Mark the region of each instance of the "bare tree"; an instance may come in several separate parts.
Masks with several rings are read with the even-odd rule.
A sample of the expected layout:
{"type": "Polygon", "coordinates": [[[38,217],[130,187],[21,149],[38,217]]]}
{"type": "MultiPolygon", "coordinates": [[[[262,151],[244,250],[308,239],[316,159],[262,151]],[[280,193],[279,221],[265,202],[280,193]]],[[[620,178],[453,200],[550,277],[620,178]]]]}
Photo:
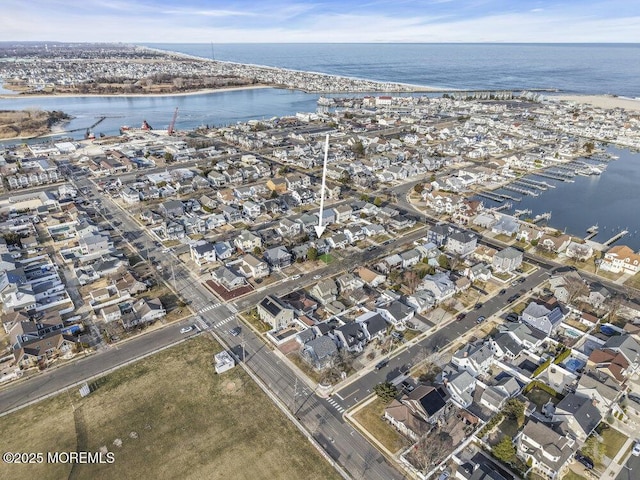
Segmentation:
{"type": "Polygon", "coordinates": [[[422,471],[426,471],[430,470],[444,459],[448,453],[453,450],[453,441],[450,435],[436,427],[431,432],[420,439],[414,446],[411,452],[410,457],[414,465],[422,471]]]}
{"type": "Polygon", "coordinates": [[[403,276],[403,283],[408,289],[411,294],[415,292],[417,288],[420,283],[420,279],[418,274],[413,271],[406,271],[403,276]]]}
{"type": "Polygon", "coordinates": [[[582,279],[578,276],[570,275],[564,277],[565,282],[564,286],[568,294],[567,303],[572,304],[573,302],[581,297],[589,296],[589,288],[582,279]]]}

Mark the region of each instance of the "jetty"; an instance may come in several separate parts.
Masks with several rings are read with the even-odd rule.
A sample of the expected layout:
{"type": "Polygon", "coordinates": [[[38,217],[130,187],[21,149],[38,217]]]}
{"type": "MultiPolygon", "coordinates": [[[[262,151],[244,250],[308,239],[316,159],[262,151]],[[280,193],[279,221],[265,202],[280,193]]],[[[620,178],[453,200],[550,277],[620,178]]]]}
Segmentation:
{"type": "Polygon", "coordinates": [[[627,235],[629,233],[627,230],[623,230],[603,243],[603,245],[608,246],[627,235]]]}

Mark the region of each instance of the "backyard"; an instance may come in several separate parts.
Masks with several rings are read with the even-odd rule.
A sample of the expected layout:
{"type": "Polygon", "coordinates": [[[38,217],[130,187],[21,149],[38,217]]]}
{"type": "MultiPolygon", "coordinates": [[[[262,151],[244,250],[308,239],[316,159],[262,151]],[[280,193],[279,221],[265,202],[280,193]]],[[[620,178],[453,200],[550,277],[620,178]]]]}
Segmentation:
{"type": "Polygon", "coordinates": [[[218,478],[248,479],[297,478],[302,471],[307,479],[339,479],[332,468],[239,367],[218,376],[211,365],[213,353],[220,350],[220,346],[208,338],[198,337],[101,378],[91,387],[96,390],[82,399],[75,389],[3,417],[0,422],[5,450],[31,452],[64,451],[113,452],[116,460],[113,464],[74,465],[66,464],[0,465],[0,478],[76,479],[125,478],[183,479],[218,478]]]}

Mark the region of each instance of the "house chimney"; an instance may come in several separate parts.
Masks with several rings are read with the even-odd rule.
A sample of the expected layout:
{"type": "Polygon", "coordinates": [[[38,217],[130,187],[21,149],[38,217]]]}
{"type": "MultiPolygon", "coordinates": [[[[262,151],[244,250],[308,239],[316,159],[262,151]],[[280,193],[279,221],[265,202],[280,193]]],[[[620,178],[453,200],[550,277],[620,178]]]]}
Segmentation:
{"type": "Polygon", "coordinates": [[[464,351],[463,356],[465,358],[469,357],[468,356],[468,351],[464,351]]]}

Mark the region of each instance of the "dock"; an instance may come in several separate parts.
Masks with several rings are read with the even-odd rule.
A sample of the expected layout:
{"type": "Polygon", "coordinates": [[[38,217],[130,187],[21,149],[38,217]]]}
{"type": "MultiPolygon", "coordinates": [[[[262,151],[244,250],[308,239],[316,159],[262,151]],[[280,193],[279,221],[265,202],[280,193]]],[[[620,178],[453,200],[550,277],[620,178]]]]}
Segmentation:
{"type": "Polygon", "coordinates": [[[543,171],[537,171],[536,170],[535,175],[565,182],[574,182],[573,177],[573,176],[567,174],[543,171]]]}
{"type": "Polygon", "coordinates": [[[498,202],[502,202],[506,200],[510,200],[520,202],[522,199],[518,197],[514,197],[509,195],[491,192],[480,192],[476,195],[498,202]]]}
{"type": "Polygon", "coordinates": [[[537,215],[532,219],[532,223],[536,224],[541,221],[544,220],[550,220],[551,216],[551,212],[547,212],[542,214],[537,215]]]}
{"type": "Polygon", "coordinates": [[[531,209],[523,209],[521,210],[515,210],[514,215],[517,218],[523,215],[529,215],[533,212],[532,211],[531,209]]]}
{"type": "Polygon", "coordinates": [[[502,187],[503,188],[507,190],[513,191],[526,195],[536,197],[539,195],[537,192],[513,185],[514,184],[509,184],[502,187]]]}
{"type": "Polygon", "coordinates": [[[528,178],[520,178],[518,181],[528,185],[529,186],[533,186],[541,190],[546,190],[550,188],[556,188],[556,186],[543,181],[538,181],[528,178]]]}
{"type": "Polygon", "coordinates": [[[627,235],[629,232],[626,230],[622,230],[622,231],[615,235],[605,242],[604,241],[603,245],[608,246],[627,235]]]}
{"type": "Polygon", "coordinates": [[[596,236],[597,236],[599,232],[599,228],[597,224],[590,227],[586,230],[588,234],[585,238],[585,240],[590,240],[596,236]]]}

